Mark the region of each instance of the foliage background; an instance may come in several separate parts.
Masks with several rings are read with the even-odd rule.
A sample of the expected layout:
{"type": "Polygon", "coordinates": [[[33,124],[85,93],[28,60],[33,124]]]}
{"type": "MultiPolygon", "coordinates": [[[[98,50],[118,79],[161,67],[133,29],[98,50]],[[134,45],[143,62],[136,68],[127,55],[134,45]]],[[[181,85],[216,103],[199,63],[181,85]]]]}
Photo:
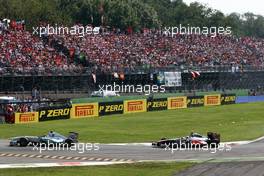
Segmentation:
{"type": "Polygon", "coordinates": [[[36,26],[41,22],[46,22],[50,24],[57,24],[70,25],[78,23],[87,24],[92,24],[96,26],[102,25],[117,28],[124,30],[130,27],[137,31],[145,27],[148,28],[159,28],[163,26],[178,26],[178,24],[203,27],[202,26],[212,27],[216,26],[231,26],[234,35],[243,36],[248,36],[264,38],[264,17],[250,13],[241,14],[233,13],[225,16],[222,12],[203,5],[196,2],[189,5],[185,4],[182,0],[103,0],[20,0],[0,0],[0,18],[18,19],[25,19],[28,29],[31,30],[32,26],[36,26]]]}

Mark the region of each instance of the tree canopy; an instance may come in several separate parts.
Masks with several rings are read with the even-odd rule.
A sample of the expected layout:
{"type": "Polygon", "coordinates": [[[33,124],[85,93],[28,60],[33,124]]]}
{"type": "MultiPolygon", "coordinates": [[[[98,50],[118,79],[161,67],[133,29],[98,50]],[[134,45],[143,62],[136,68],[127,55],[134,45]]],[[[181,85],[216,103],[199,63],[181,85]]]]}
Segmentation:
{"type": "Polygon", "coordinates": [[[240,36],[248,36],[264,38],[264,17],[262,16],[251,13],[240,14],[236,13],[232,13],[228,15],[224,15],[221,11],[216,10],[196,2],[189,5],[185,4],[182,0],[42,0],[0,0],[0,18],[7,18],[19,20],[23,18],[26,22],[27,26],[35,26],[39,24],[39,22],[47,22],[51,24],[60,24],[69,25],[77,23],[88,24],[92,24],[96,26],[103,25],[123,29],[130,27],[135,30],[139,30],[143,28],[158,28],[164,26],[178,26],[178,24],[203,27],[218,26],[228,27],[228,26],[232,27],[233,34],[240,36]]]}

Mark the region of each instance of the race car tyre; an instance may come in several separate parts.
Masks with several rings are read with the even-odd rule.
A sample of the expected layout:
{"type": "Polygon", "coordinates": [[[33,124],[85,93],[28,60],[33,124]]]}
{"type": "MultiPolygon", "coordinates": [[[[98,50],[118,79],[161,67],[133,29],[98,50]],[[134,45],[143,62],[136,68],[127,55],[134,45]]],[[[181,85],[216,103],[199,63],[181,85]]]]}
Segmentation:
{"type": "Polygon", "coordinates": [[[68,147],[71,147],[73,145],[73,141],[69,139],[66,139],[65,142],[68,147]]]}
{"type": "Polygon", "coordinates": [[[29,143],[27,139],[25,138],[21,138],[19,141],[20,147],[26,147],[28,144],[29,143]]]}

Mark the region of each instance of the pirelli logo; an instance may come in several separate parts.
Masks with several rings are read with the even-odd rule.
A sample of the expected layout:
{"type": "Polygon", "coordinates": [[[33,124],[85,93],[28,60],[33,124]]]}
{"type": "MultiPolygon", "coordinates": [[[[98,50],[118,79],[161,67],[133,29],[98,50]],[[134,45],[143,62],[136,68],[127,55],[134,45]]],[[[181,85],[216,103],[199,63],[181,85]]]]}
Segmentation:
{"type": "Polygon", "coordinates": [[[128,111],[142,111],[143,109],[143,102],[141,101],[136,101],[134,102],[128,102],[128,111]]]}
{"type": "Polygon", "coordinates": [[[127,113],[142,112],[146,112],[146,100],[132,100],[128,101],[125,101],[124,104],[124,112],[127,113]]]}
{"type": "Polygon", "coordinates": [[[94,115],[94,106],[92,105],[85,105],[83,106],[76,106],[75,109],[75,116],[79,116],[80,117],[94,115]]]}
{"type": "Polygon", "coordinates": [[[19,122],[30,122],[35,121],[35,114],[20,114],[19,118],[19,122]]]}
{"type": "Polygon", "coordinates": [[[71,118],[78,118],[93,117],[98,116],[98,103],[89,103],[87,104],[77,104],[73,105],[72,109],[71,118]]]}
{"type": "Polygon", "coordinates": [[[38,116],[38,112],[29,112],[25,113],[15,113],[15,123],[29,123],[38,122],[39,120],[38,116]]]}
{"type": "Polygon", "coordinates": [[[205,106],[209,106],[220,105],[221,103],[221,95],[205,95],[204,99],[205,97],[205,106]]]}
{"type": "Polygon", "coordinates": [[[207,97],[207,104],[217,104],[219,102],[218,97],[219,96],[209,96],[211,97],[207,97]]]}
{"type": "Polygon", "coordinates": [[[168,109],[176,109],[183,108],[187,108],[187,97],[169,97],[168,100],[168,109]]]}
{"type": "Polygon", "coordinates": [[[179,99],[175,99],[171,100],[171,107],[183,107],[184,105],[184,99],[182,98],[177,98],[179,99]]]}

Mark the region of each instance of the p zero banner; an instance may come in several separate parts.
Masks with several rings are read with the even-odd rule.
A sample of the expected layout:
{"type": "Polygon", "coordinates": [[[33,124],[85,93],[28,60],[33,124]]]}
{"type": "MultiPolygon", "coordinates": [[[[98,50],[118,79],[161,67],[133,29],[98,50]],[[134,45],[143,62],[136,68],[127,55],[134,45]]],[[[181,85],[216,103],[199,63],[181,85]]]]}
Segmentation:
{"type": "Polygon", "coordinates": [[[59,106],[61,107],[51,107],[43,108],[39,109],[39,121],[58,120],[65,119],[69,119],[70,117],[70,115],[71,107],[59,106]]]}
{"type": "Polygon", "coordinates": [[[124,112],[125,114],[130,113],[145,112],[146,112],[146,101],[145,99],[142,99],[138,100],[128,100],[124,101],[124,112]]]}
{"type": "Polygon", "coordinates": [[[168,109],[176,109],[187,108],[187,97],[185,96],[181,97],[168,97],[168,109]]]}
{"type": "Polygon", "coordinates": [[[235,104],[236,100],[236,95],[234,94],[222,94],[221,97],[221,105],[234,104],[235,104]]]}
{"type": "Polygon", "coordinates": [[[116,102],[100,102],[99,105],[99,116],[109,115],[114,114],[123,114],[124,108],[124,106],[123,101],[120,101],[116,102]]]}
{"type": "Polygon", "coordinates": [[[147,111],[156,111],[167,110],[168,105],[167,98],[159,98],[157,99],[147,100],[147,111]]]}
{"type": "Polygon", "coordinates": [[[210,106],[221,105],[221,95],[219,94],[215,94],[217,95],[205,95],[204,98],[204,105],[206,106],[210,106]]]}
{"type": "Polygon", "coordinates": [[[28,112],[24,113],[15,113],[15,123],[31,123],[38,122],[39,120],[38,116],[38,112],[28,112]]]}
{"type": "Polygon", "coordinates": [[[71,118],[82,118],[97,117],[99,115],[98,110],[98,103],[86,103],[84,104],[73,104],[71,114],[71,118]]]}
{"type": "Polygon", "coordinates": [[[204,96],[191,96],[187,97],[187,107],[199,107],[204,106],[204,96]]]}

